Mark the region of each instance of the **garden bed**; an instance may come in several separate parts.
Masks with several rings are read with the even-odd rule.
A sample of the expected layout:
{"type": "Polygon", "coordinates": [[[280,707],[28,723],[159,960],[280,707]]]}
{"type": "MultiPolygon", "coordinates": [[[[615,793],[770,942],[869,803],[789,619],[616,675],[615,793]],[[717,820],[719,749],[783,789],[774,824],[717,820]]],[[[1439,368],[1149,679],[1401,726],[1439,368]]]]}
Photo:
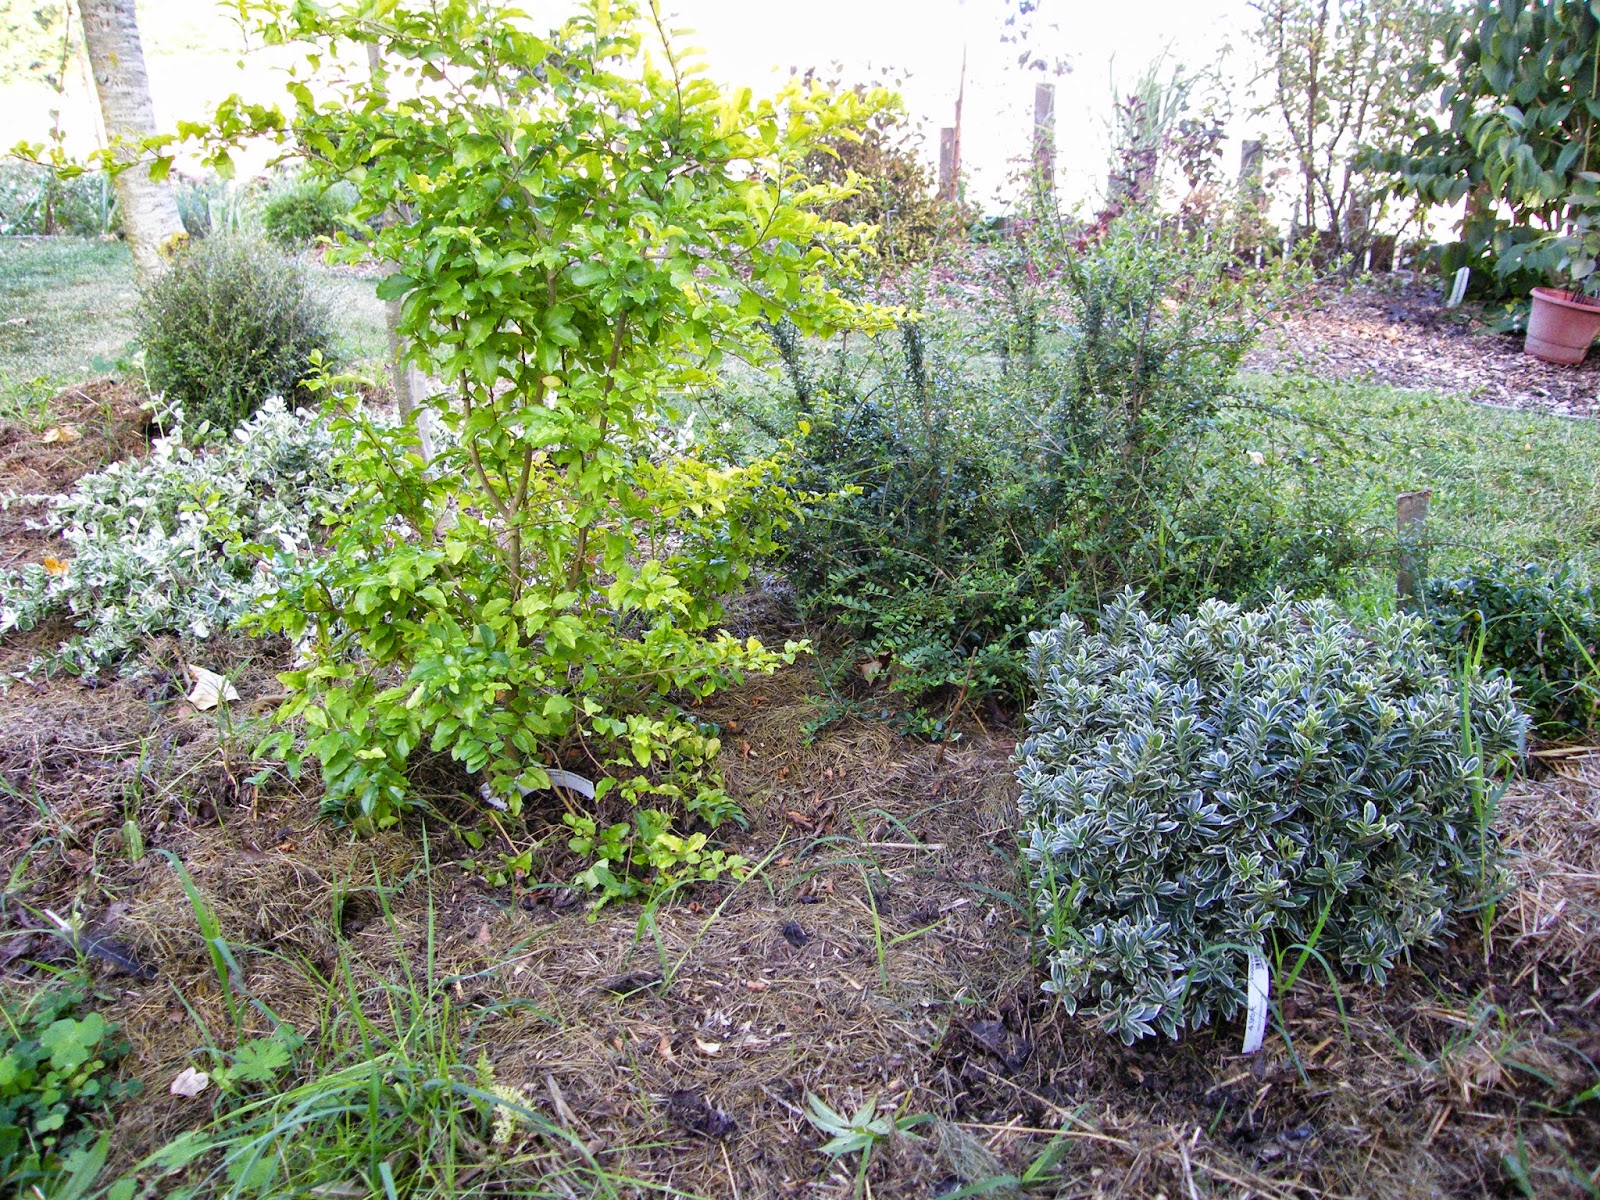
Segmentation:
{"type": "MultiPolygon", "coordinates": [[[[720,697],[703,712],[727,731],[726,778],[752,822],[730,840],[760,868],[747,883],[708,885],[663,907],[651,925],[634,905],[587,915],[582,899],[537,866],[525,889],[487,888],[455,864],[472,853],[445,820],[430,824],[425,868],[416,827],[357,841],[318,818],[314,788],[248,784],[251,700],[272,690],[271,666],[238,645],[242,701],[231,714],[198,714],[161,685],[13,687],[0,703],[6,874],[28,857],[29,887],[4,907],[6,942],[10,986],[40,978],[25,962],[63,954],[42,913],[73,908],[150,978],[93,959],[106,1014],[122,1023],[144,1091],[118,1117],[115,1156],[125,1164],[205,1117],[210,1103],[170,1096],[167,1085],[229,1021],[192,909],[162,849],[182,859],[241,964],[243,990],[306,1033],[326,1018],[327,994],[308,977],[336,978],[342,954],[373,1013],[436,953],[437,1000],[465,1015],[464,1062],[486,1052],[496,1078],[581,1139],[602,1169],[652,1187],[710,1196],[849,1194],[849,1180],[816,1150],[824,1139],[803,1117],[808,1092],[845,1111],[871,1096],[942,1121],[879,1151],[869,1175],[875,1196],[926,1196],[1025,1167],[1059,1138],[1066,1195],[1509,1195],[1522,1168],[1540,1195],[1578,1194],[1554,1174],[1600,1153],[1600,1123],[1563,1107],[1593,1082],[1600,1049],[1600,954],[1592,935],[1600,900],[1600,760],[1570,756],[1543,782],[1519,782],[1502,809],[1521,886],[1501,907],[1489,962],[1473,933],[1397,972],[1389,988],[1332,985],[1307,970],[1259,1056],[1243,1058],[1232,1026],[1128,1048],[1067,1018],[1038,991],[1016,897],[1009,731],[975,729],[951,751],[898,739],[879,724],[846,719],[808,742],[801,731],[820,714],[817,675],[801,666],[720,697]],[[146,830],[146,856],[131,863],[118,831],[130,811],[146,830]]],[[[440,808],[465,820],[469,809],[440,790],[440,808]]]]}

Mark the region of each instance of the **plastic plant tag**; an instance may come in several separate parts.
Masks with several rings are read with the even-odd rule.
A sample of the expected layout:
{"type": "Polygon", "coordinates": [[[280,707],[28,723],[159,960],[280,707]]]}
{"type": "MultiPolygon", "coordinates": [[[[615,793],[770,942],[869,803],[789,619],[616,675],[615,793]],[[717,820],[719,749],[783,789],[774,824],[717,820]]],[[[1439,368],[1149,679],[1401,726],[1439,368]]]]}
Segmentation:
{"type": "MultiPolygon", "coordinates": [[[[546,768],[550,788],[566,790],[593,800],[596,794],[595,784],[583,776],[558,768],[546,768]]],[[[487,784],[480,790],[484,798],[497,807],[504,807],[503,803],[492,797],[487,784]]],[[[525,796],[536,790],[519,786],[518,790],[525,796]]]]}
{"type": "Polygon", "coordinates": [[[591,799],[595,798],[596,790],[594,783],[582,776],[560,769],[547,769],[551,787],[565,789],[591,799]]]}
{"type": "Polygon", "coordinates": [[[1248,1009],[1245,1034],[1242,1053],[1247,1054],[1255,1053],[1261,1048],[1266,1028],[1269,1005],[1269,977],[1268,964],[1262,955],[1253,951],[1248,955],[1248,976],[1247,987],[1248,1009]]]}

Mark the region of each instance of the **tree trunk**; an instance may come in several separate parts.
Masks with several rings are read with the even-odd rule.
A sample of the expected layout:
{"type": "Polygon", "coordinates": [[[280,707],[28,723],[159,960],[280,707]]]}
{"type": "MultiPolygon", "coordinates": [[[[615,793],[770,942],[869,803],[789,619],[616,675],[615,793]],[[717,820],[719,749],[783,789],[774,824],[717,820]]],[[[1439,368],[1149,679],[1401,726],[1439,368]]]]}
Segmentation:
{"type": "Polygon", "coordinates": [[[172,251],[184,238],[184,227],[173,195],[166,183],[153,181],[136,143],[157,133],[133,0],[78,0],[87,54],[94,77],[108,139],[119,162],[135,163],[116,174],[114,182],[137,279],[142,287],[162,272],[172,251]]]}
{"type": "MultiPolygon", "coordinates": [[[[400,331],[402,300],[397,297],[385,302],[386,327],[393,383],[398,413],[402,421],[410,420],[416,409],[421,383],[419,373],[406,357],[406,347],[400,331]]],[[[421,456],[425,463],[431,462],[433,456],[431,411],[423,408],[416,417],[421,456]]],[[[374,91],[383,96],[381,85],[377,81],[381,73],[382,48],[374,41],[367,44],[369,72],[374,82],[374,91]]],[[[390,274],[399,269],[395,263],[384,262],[390,274]]],[[[401,219],[399,214],[390,211],[388,218],[394,220],[401,219]]]]}

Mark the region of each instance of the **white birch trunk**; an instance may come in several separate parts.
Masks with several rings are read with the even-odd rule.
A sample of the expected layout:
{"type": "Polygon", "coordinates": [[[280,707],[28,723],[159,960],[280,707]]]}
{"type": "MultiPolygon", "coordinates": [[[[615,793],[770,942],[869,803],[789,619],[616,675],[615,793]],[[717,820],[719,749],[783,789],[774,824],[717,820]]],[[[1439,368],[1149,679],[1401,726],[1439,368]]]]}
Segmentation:
{"type": "MultiPolygon", "coordinates": [[[[95,82],[108,139],[120,161],[133,162],[141,156],[130,144],[157,133],[133,0],[78,0],[88,57],[95,82]]],[[[173,248],[184,238],[184,228],[170,186],[150,179],[147,165],[139,164],[122,169],[114,178],[124,228],[139,283],[145,285],[163,270],[173,248]]]]}

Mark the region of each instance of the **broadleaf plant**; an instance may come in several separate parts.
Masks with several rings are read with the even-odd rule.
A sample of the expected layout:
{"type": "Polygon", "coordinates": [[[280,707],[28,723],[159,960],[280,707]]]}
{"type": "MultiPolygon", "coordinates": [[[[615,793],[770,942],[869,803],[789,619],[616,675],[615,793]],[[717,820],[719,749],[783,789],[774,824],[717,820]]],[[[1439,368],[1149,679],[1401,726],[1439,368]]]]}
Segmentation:
{"type": "MultiPolygon", "coordinates": [[[[402,300],[401,332],[434,391],[424,408],[445,434],[429,458],[414,422],[389,429],[355,417],[340,423],[340,470],[353,493],[333,518],[330,552],[285,589],[263,625],[303,641],[310,662],[284,678],[292,693],[280,716],[307,723],[332,810],[382,826],[408,807],[407,758],[423,745],[485,775],[491,794],[516,811],[523,791],[549,787],[547,768],[561,763],[612,779],[615,796],[714,817],[728,810],[715,774],[716,737],[687,711],[694,701],[752,672],[771,671],[804,647],[772,648],[722,632],[723,598],[741,587],[791,513],[779,457],[733,466],[702,457],[675,418],[678,400],[709,384],[722,357],[761,345],[758,328],[781,318],[819,333],[879,320],[836,290],[870,230],[826,221],[814,211],[840,189],[808,185],[799,170],[822,138],[850,135],[893,100],[886,92],[833,94],[797,80],[772,100],[718,87],[681,54],[655,8],[593,0],[557,29],[540,35],[521,12],[484,0],[330,8],[264,5],[268,41],[308,43],[320,76],[292,82],[292,119],[225,105],[218,126],[283,127],[315,177],[348,179],[360,193],[352,219],[381,226],[369,245],[348,249],[395,265],[379,295],[402,300]],[[335,70],[349,44],[383,47],[376,70],[335,70]]],[[[287,729],[272,745],[293,754],[287,729]]]]}
{"type": "Polygon", "coordinates": [[[1245,1004],[1247,954],[1311,946],[1335,968],[1382,983],[1398,958],[1441,935],[1457,908],[1497,881],[1493,834],[1473,786],[1499,757],[1519,749],[1528,726],[1504,678],[1456,680],[1432,651],[1421,623],[1406,614],[1357,629],[1329,601],[1293,601],[1282,594],[1255,612],[1214,600],[1163,623],[1129,592],[1105,608],[1096,633],[1073,615],[1032,638],[1029,669],[1038,693],[1018,755],[1025,856],[1048,960],[1047,989],[1126,1042],[1230,1018],[1245,1004]],[[1463,745],[1463,702],[1474,737],[1463,745]]]}

